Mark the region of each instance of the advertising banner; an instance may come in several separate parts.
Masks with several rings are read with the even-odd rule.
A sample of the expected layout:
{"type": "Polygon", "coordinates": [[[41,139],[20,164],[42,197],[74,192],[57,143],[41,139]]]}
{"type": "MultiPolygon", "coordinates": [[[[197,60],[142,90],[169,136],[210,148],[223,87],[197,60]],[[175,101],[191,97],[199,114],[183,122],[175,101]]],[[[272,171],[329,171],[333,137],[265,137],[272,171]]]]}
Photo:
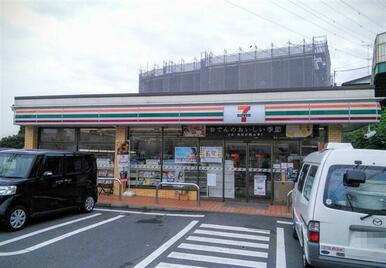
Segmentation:
{"type": "Polygon", "coordinates": [[[216,185],[216,183],[217,177],[215,173],[207,173],[207,186],[210,186],[215,187],[216,185]]]}
{"type": "Polygon", "coordinates": [[[309,125],[287,125],[286,128],[286,137],[293,138],[303,138],[311,136],[313,133],[313,125],[307,124],[309,125]]]}
{"type": "Polygon", "coordinates": [[[200,159],[202,163],[222,163],[223,152],[223,148],[221,147],[200,147],[200,159]]]}
{"type": "Polygon", "coordinates": [[[266,184],[267,176],[265,175],[255,175],[254,178],[254,195],[265,196],[266,194],[266,184]]]}
{"type": "Polygon", "coordinates": [[[197,163],[197,147],[175,147],[175,163],[180,163],[193,164],[197,163]]]}
{"type": "Polygon", "coordinates": [[[118,165],[119,175],[122,182],[128,181],[127,180],[129,176],[130,164],[129,155],[127,154],[121,154],[123,155],[118,155],[118,165]]]}
{"type": "Polygon", "coordinates": [[[205,125],[192,125],[188,126],[183,126],[182,130],[183,132],[183,136],[186,137],[205,137],[206,132],[205,129],[205,125]]]}
{"type": "Polygon", "coordinates": [[[231,126],[218,125],[220,126],[211,125],[206,127],[206,131],[207,137],[218,137],[239,138],[243,137],[264,138],[276,138],[285,137],[286,131],[285,132],[286,126],[277,125],[275,126],[249,126],[245,125],[231,126]]]}

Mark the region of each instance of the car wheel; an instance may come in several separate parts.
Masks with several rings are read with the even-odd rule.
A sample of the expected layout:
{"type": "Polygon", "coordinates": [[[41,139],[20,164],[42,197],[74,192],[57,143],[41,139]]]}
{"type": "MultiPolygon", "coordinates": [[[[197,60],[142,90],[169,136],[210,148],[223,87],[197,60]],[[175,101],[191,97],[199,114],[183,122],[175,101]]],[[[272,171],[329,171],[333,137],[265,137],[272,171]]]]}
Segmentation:
{"type": "Polygon", "coordinates": [[[26,224],[28,216],[27,209],[23,206],[16,206],[11,208],[7,215],[5,224],[6,224],[7,229],[11,231],[17,231],[23,229],[26,224]]]}
{"type": "Polygon", "coordinates": [[[93,196],[89,195],[84,199],[81,209],[81,210],[86,213],[92,212],[94,208],[95,204],[95,200],[93,196]]]}

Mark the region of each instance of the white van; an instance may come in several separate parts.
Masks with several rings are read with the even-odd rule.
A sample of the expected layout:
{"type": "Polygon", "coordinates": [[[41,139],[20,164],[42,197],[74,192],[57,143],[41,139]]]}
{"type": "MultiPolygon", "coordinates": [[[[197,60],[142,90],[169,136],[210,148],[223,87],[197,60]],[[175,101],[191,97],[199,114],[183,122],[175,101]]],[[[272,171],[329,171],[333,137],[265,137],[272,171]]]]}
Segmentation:
{"type": "Polygon", "coordinates": [[[329,144],[325,150],[312,153],[306,157],[292,193],[294,230],[293,234],[294,238],[299,239],[300,244],[303,248],[303,259],[304,267],[386,267],[386,151],[378,150],[371,150],[353,149],[351,144],[329,144]]]}

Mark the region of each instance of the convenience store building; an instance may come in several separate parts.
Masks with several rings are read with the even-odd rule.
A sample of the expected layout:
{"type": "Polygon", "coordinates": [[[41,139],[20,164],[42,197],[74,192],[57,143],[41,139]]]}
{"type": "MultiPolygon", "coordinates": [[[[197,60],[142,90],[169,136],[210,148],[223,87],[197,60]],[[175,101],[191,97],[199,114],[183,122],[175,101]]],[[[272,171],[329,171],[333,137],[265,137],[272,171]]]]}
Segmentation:
{"type": "MultiPolygon", "coordinates": [[[[381,102],[384,98],[375,96],[374,86],[363,86],[254,90],[221,93],[217,92],[182,93],[116,94],[16,97],[13,108],[15,125],[25,126],[25,148],[59,149],[94,152],[98,160],[98,176],[102,178],[119,177],[117,157],[122,144],[129,143],[129,161],[128,174],[131,189],[139,196],[155,196],[155,184],[161,181],[193,182],[199,185],[201,197],[250,201],[260,201],[285,202],[286,193],[294,186],[292,180],[299,170],[303,157],[310,153],[322,149],[327,142],[342,142],[342,127],[354,128],[380,121],[381,102]]],[[[176,191],[171,189],[162,193],[161,197],[179,199],[196,199],[195,192],[176,191]]]]}

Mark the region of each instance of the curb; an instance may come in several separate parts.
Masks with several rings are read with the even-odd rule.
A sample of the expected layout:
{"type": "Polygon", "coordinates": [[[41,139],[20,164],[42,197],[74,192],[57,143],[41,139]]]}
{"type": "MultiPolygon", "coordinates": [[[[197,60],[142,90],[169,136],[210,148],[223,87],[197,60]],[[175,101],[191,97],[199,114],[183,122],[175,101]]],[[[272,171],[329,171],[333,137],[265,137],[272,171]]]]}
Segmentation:
{"type": "Polygon", "coordinates": [[[169,208],[161,207],[136,205],[123,205],[108,203],[101,203],[99,202],[95,204],[95,207],[119,208],[122,209],[122,208],[127,209],[134,209],[143,211],[147,212],[154,211],[163,211],[184,212],[208,212],[210,211],[198,210],[181,209],[177,208],[169,208]]]}
{"type": "Polygon", "coordinates": [[[135,205],[124,205],[108,203],[99,202],[97,203],[96,203],[95,207],[100,208],[106,208],[127,209],[131,209],[140,210],[144,212],[159,211],[166,212],[171,211],[169,212],[191,213],[220,213],[242,215],[257,216],[276,217],[288,219],[292,216],[278,215],[254,214],[245,213],[237,212],[215,211],[207,210],[199,210],[174,208],[158,207],[151,206],[135,205]]]}

